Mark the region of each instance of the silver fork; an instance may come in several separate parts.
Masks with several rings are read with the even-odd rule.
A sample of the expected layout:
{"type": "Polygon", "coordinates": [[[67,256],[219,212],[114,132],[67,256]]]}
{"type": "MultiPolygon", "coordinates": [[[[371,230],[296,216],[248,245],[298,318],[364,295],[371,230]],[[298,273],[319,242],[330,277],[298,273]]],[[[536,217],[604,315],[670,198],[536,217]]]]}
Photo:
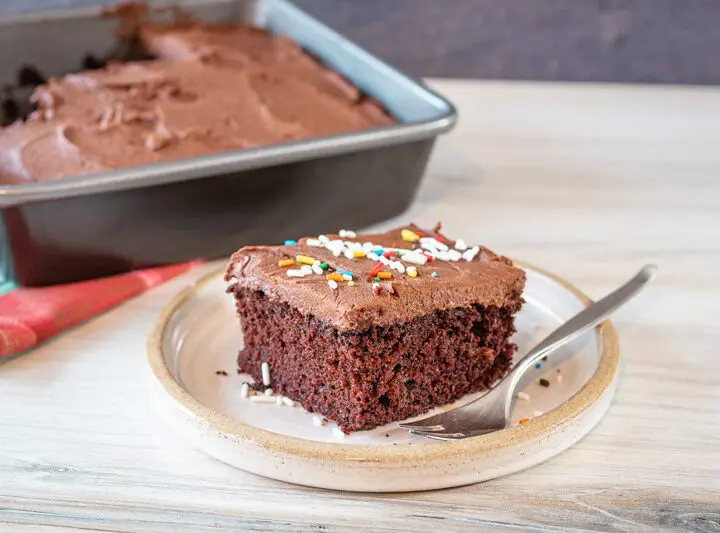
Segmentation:
{"type": "Polygon", "coordinates": [[[504,379],[499,382],[487,393],[473,402],[449,411],[405,424],[400,424],[401,428],[410,430],[412,434],[424,436],[439,440],[456,440],[480,435],[506,428],[508,423],[517,385],[526,371],[545,355],[576,338],[582,333],[595,326],[633,297],[652,279],[657,269],[656,265],[646,265],[629,281],[602,299],[587,307],[550,334],[530,351],[512,370],[504,379]]]}

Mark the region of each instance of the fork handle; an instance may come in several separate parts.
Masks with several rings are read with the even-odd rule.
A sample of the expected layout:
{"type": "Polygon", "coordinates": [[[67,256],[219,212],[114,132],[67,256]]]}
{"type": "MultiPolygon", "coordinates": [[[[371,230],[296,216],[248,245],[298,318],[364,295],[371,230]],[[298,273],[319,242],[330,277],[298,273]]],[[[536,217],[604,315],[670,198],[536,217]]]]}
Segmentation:
{"type": "Polygon", "coordinates": [[[637,294],[653,277],[657,269],[656,265],[645,265],[633,278],[611,293],[584,309],[551,333],[531,350],[524,358],[519,361],[510,373],[507,380],[509,384],[508,391],[512,393],[522,375],[547,353],[571,341],[584,332],[598,324],[637,294]]]}

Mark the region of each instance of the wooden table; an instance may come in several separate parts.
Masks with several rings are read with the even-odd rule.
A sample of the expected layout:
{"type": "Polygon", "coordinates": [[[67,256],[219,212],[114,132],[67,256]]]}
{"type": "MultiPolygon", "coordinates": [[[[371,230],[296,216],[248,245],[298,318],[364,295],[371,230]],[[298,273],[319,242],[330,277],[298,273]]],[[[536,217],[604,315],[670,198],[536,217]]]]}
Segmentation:
{"type": "Polygon", "coordinates": [[[377,495],[326,492],[263,479],[219,463],[178,440],[147,407],[144,338],[159,309],[200,271],[173,281],[25,355],[0,366],[0,530],[18,532],[82,529],[139,532],[242,530],[374,532],[396,530],[431,532],[473,528],[544,531],[589,530],[638,531],[680,530],[717,531],[720,526],[720,118],[720,91],[714,89],[522,84],[437,81],[433,84],[457,104],[462,118],[456,131],[441,140],[416,203],[400,220],[430,224],[442,219],[447,230],[556,272],[597,298],[624,280],[645,262],[656,262],[661,268],[653,287],[616,315],[624,367],[615,403],[597,428],[571,450],[543,465],[503,479],[464,488],[424,493],[377,495]]]}

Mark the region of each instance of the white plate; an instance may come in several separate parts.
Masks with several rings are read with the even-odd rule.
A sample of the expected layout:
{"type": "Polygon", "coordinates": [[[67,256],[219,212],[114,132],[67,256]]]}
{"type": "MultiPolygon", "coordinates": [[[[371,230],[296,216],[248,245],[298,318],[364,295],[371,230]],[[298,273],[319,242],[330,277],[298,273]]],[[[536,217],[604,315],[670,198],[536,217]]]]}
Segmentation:
{"type": "MultiPolygon", "coordinates": [[[[513,409],[514,427],[492,434],[446,444],[410,435],[395,424],[339,438],[333,422],[316,428],[311,415],[301,408],[253,403],[240,396],[240,386],[249,376],[237,375],[235,362],[242,340],[232,298],[224,292],[225,286],[221,273],[214,273],[183,292],[165,309],[148,341],[148,358],[154,377],[152,382],[162,415],[191,442],[209,454],[238,468],[284,481],[335,489],[380,492],[442,488],[487,480],[532,466],[565,450],[585,434],[599,421],[609,404],[614,390],[618,361],[615,333],[609,321],[552,354],[522,385],[530,400],[517,400],[513,409]],[[549,387],[539,385],[540,378],[548,379],[549,387]]],[[[528,276],[524,297],[526,302],[516,321],[518,332],[514,338],[520,355],[587,304],[587,298],[565,282],[533,268],[525,267],[528,276]]],[[[478,394],[465,396],[456,405],[475,399],[478,394]]]]}

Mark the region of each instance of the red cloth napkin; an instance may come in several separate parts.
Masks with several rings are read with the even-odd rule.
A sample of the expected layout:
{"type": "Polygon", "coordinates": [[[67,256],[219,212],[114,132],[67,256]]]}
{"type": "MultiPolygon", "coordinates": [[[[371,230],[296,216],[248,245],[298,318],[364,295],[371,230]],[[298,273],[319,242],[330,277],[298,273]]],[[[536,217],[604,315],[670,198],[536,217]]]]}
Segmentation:
{"type": "Polygon", "coordinates": [[[29,349],[66,330],[186,271],[200,262],[192,262],[175,265],[134,271],[126,274],[77,283],[39,288],[18,288],[0,297],[0,359],[29,349]]]}

